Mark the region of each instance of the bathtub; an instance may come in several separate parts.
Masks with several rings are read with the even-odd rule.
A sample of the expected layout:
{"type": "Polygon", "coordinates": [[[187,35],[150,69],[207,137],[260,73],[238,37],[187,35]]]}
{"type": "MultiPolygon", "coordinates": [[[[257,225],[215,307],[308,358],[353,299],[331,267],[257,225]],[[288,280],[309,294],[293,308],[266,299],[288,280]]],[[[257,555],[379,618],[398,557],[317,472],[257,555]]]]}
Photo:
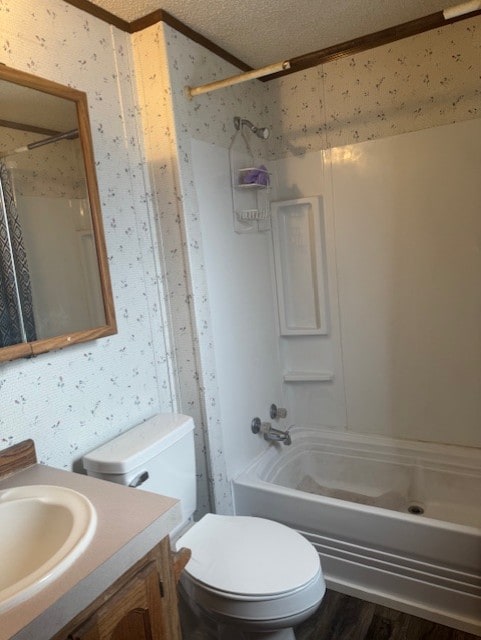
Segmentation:
{"type": "Polygon", "coordinates": [[[481,451],[445,445],[433,445],[317,429],[292,429],[292,445],[271,444],[233,483],[236,514],[266,517],[292,526],[309,539],[319,552],[328,588],[384,605],[474,634],[481,634],[481,451]]]}

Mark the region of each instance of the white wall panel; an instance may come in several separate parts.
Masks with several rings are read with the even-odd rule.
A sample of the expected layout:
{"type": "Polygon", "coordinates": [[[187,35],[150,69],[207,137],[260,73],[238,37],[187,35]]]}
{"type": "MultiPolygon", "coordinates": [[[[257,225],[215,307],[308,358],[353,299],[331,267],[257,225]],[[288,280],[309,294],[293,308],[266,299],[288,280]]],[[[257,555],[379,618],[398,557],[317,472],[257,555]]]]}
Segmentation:
{"type": "Polygon", "coordinates": [[[205,269],[210,306],[221,420],[228,475],[232,477],[239,473],[266,445],[261,436],[252,434],[250,428],[252,418],[259,415],[263,421],[267,419],[271,402],[282,404],[281,372],[277,335],[273,328],[275,324],[275,305],[270,278],[270,233],[237,234],[234,229],[228,149],[193,139],[192,144],[192,157],[204,251],[205,269]]]}
{"type": "Polygon", "coordinates": [[[283,374],[302,372],[306,378],[308,373],[319,374],[332,374],[333,380],[289,382],[284,385],[289,413],[289,424],[295,423],[300,426],[324,426],[342,428],[346,427],[343,379],[339,326],[335,248],[334,237],[334,223],[330,201],[326,201],[326,195],[330,199],[330,191],[326,190],[322,152],[313,152],[298,156],[287,157],[270,163],[273,174],[275,200],[288,200],[319,195],[323,197],[323,220],[324,226],[327,312],[329,319],[328,333],[324,335],[283,336],[279,338],[281,353],[281,362],[283,374]]]}
{"type": "Polygon", "coordinates": [[[402,437],[475,446],[481,446],[481,286],[481,123],[479,119],[339,148],[324,153],[331,167],[341,315],[341,328],[349,430],[402,437]]]}

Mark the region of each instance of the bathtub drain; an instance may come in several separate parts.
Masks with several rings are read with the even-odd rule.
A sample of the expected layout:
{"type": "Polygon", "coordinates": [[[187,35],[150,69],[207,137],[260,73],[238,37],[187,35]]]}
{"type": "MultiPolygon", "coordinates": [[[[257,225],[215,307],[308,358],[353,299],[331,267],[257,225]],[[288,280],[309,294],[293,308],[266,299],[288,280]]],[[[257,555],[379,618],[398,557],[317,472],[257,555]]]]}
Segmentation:
{"type": "Polygon", "coordinates": [[[424,513],[424,509],[420,506],[415,504],[414,505],[410,505],[408,508],[408,512],[412,514],[418,515],[422,515],[424,513]]]}

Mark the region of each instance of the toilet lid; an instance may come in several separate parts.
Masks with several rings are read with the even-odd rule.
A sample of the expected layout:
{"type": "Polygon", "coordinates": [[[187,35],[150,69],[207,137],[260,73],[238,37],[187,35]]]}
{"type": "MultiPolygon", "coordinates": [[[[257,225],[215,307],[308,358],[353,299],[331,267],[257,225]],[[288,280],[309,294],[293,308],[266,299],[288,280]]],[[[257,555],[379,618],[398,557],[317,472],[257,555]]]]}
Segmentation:
{"type": "Polygon", "coordinates": [[[186,572],[195,579],[216,590],[239,595],[264,596],[280,594],[296,590],[304,586],[318,574],[320,567],[319,557],[313,546],[296,531],[278,523],[261,518],[242,516],[226,516],[207,514],[178,540],[177,549],[183,546],[191,549],[192,555],[186,567],[186,572]]]}

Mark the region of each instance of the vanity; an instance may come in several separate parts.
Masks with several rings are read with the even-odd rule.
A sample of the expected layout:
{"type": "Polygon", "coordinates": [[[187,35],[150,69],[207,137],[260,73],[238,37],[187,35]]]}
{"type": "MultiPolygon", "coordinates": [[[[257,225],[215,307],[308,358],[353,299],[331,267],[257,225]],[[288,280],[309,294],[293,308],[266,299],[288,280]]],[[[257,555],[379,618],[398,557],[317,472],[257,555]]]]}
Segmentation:
{"type": "Polygon", "coordinates": [[[96,527],[89,543],[76,560],[55,579],[26,599],[0,613],[0,640],[148,640],[181,640],[177,603],[176,582],[189,557],[187,549],[175,554],[171,552],[169,534],[181,520],[180,504],[174,499],[107,482],[90,477],[37,464],[34,445],[30,440],[0,451],[0,491],[28,486],[62,488],[80,493],[89,500],[96,514],[96,527]]]}

